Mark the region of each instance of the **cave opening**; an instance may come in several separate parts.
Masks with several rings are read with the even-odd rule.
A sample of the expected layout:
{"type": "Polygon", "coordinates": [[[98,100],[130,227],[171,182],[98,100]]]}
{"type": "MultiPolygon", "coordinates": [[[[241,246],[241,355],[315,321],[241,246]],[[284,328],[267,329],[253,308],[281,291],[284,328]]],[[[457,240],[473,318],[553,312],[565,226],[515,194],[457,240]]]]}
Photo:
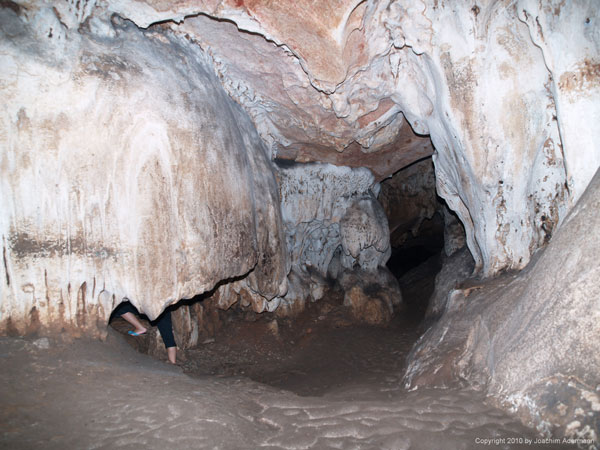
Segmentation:
{"type": "Polygon", "coordinates": [[[443,218],[437,213],[430,219],[424,219],[421,227],[417,235],[399,245],[392,245],[392,253],[387,264],[388,267],[397,278],[400,278],[413,269],[417,268],[431,258],[439,256],[444,247],[443,232],[443,218]]]}
{"type": "Polygon", "coordinates": [[[464,233],[456,216],[451,213],[443,199],[437,195],[435,173],[432,157],[426,157],[400,170],[382,182],[379,198],[389,222],[391,254],[386,266],[398,280],[402,294],[403,314],[418,324],[425,318],[429,300],[434,290],[435,278],[441,267],[444,256],[455,251],[464,244],[464,233]]]}
{"type": "Polygon", "coordinates": [[[436,212],[432,218],[423,220],[422,225],[416,235],[397,246],[392,246],[392,253],[387,265],[390,270],[398,279],[401,289],[406,314],[418,323],[424,319],[428,306],[430,298],[434,291],[435,277],[441,268],[444,247],[443,218],[436,212]]]}

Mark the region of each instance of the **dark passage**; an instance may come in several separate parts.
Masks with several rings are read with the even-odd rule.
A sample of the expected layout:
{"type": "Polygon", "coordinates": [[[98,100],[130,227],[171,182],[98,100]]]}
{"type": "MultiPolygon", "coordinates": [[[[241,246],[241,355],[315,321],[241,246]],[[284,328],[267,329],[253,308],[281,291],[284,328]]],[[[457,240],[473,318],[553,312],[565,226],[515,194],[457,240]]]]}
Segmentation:
{"type": "Polygon", "coordinates": [[[434,291],[435,277],[441,267],[441,260],[444,244],[443,221],[437,212],[433,218],[425,221],[419,230],[420,234],[405,241],[400,245],[392,248],[392,254],[387,264],[391,272],[395,275],[399,282],[403,297],[403,302],[405,306],[405,313],[408,319],[418,323],[422,321],[428,306],[428,301],[434,291]]]}

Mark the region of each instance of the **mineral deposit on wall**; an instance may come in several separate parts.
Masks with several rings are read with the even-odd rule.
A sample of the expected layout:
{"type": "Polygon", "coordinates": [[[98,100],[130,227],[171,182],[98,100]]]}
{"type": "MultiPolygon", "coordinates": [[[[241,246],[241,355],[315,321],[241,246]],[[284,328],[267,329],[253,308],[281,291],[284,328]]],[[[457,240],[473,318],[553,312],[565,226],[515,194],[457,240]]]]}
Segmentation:
{"type": "Polygon", "coordinates": [[[314,300],[320,299],[324,293],[325,279],[329,277],[335,279],[345,270],[351,270],[356,266],[365,271],[375,271],[386,263],[390,256],[389,231],[385,215],[375,196],[378,187],[370,170],[312,163],[306,164],[285,165],[278,170],[278,177],[280,181],[282,214],[286,232],[291,269],[290,280],[290,290],[282,300],[285,304],[310,298],[314,300]]]}
{"type": "Polygon", "coordinates": [[[600,165],[598,119],[599,109],[597,5],[594,1],[552,2],[521,1],[448,4],[432,0],[348,1],[280,2],[276,5],[266,2],[177,2],[169,7],[156,1],[111,0],[106,7],[143,27],[169,19],[184,23],[171,27],[209,49],[217,70],[227,89],[249,112],[271,151],[292,159],[338,161],[332,152],[345,150],[356,161],[358,148],[364,164],[378,170],[384,177],[431,152],[418,138],[404,145],[397,139],[408,136],[405,118],[416,132],[430,135],[436,149],[435,160],[438,192],[465,224],[468,245],[479,269],[487,276],[508,268],[524,268],[534,251],[545,244],[600,165]],[[231,21],[254,36],[238,33],[204,18],[187,18],[199,14],[231,21]],[[386,174],[380,163],[387,158],[391,171],[386,174]]]}
{"type": "Polygon", "coordinates": [[[150,317],[155,317],[170,303],[211,289],[219,280],[253,272],[247,283],[267,298],[286,293],[286,257],[276,183],[263,146],[247,116],[224,92],[200,49],[188,46],[186,41],[167,33],[141,32],[131,23],[95,21],[84,35],[64,26],[54,10],[42,8],[16,14],[2,10],[2,91],[0,171],[2,255],[2,327],[5,332],[26,332],[40,326],[94,329],[98,319],[104,325],[114,306],[126,297],[150,317]]]}
{"type": "Polygon", "coordinates": [[[453,258],[458,265],[446,266],[438,276],[435,296],[428,314],[442,317],[425,334],[413,349],[405,379],[408,387],[447,385],[461,379],[489,390],[499,404],[516,412],[527,422],[547,434],[597,440],[600,423],[600,356],[596,349],[600,335],[600,267],[596,261],[600,249],[600,234],[588,231],[600,227],[600,170],[586,192],[540,257],[519,275],[509,274],[485,285],[462,282],[468,275],[472,258],[459,254],[453,258]]]}

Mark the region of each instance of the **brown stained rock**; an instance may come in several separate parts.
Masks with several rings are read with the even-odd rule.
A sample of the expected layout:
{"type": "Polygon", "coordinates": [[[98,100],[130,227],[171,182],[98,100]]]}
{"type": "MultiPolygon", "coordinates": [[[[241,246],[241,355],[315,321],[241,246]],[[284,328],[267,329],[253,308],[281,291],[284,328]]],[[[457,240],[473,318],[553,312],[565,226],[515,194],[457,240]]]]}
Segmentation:
{"type": "MultiPolygon", "coordinates": [[[[199,325],[200,321],[197,315],[198,309],[185,305],[181,305],[181,307],[175,308],[172,309],[171,314],[173,329],[177,345],[179,349],[184,349],[196,346],[199,342],[199,325]]],[[[164,345],[161,339],[161,345],[164,345]]]]}
{"type": "Polygon", "coordinates": [[[558,82],[558,87],[565,92],[566,95],[572,95],[571,93],[580,95],[584,94],[590,90],[596,88],[600,82],[600,63],[595,63],[585,58],[573,71],[563,73],[558,82]]]}
{"type": "Polygon", "coordinates": [[[268,0],[246,0],[204,1],[200,2],[187,0],[179,1],[145,0],[140,7],[129,1],[116,0],[108,3],[111,10],[131,19],[140,26],[146,27],[153,23],[163,21],[169,18],[180,18],[202,14],[221,19],[234,20],[242,30],[262,33],[270,40],[280,44],[284,43],[297,56],[318,85],[331,90],[346,77],[348,64],[356,60],[356,56],[344,58],[343,53],[348,39],[352,33],[350,41],[353,49],[364,43],[364,38],[352,32],[359,28],[364,8],[356,8],[361,0],[315,0],[300,2],[292,0],[284,0],[275,2],[268,0]]]}
{"type": "Polygon", "coordinates": [[[219,309],[215,302],[210,297],[201,302],[193,303],[191,307],[198,323],[198,343],[202,343],[209,339],[212,339],[224,326],[219,313],[219,309]]]}
{"type": "Polygon", "coordinates": [[[391,319],[391,313],[386,303],[380,298],[376,296],[369,296],[360,286],[354,286],[344,294],[344,306],[348,307],[352,316],[357,323],[363,323],[374,326],[383,326],[388,324],[391,319]]]}
{"type": "Polygon", "coordinates": [[[290,302],[282,301],[278,308],[275,311],[275,316],[281,318],[289,318],[293,319],[297,317],[305,310],[307,302],[307,298],[303,296],[299,296],[290,302]]]}
{"type": "Polygon", "coordinates": [[[426,220],[432,218],[434,214],[442,208],[442,203],[438,201],[435,189],[435,177],[433,163],[429,157],[401,170],[381,183],[381,190],[378,199],[386,213],[388,219],[390,231],[390,239],[393,246],[397,247],[410,238],[417,235],[422,223],[426,220]]]}
{"type": "Polygon", "coordinates": [[[317,161],[352,167],[367,167],[373,172],[376,182],[381,182],[399,170],[423,158],[430,157],[434,150],[429,138],[415,134],[407,123],[402,129],[393,143],[366,152],[357,142],[353,142],[341,151],[333,151],[325,146],[313,143],[295,143],[288,146],[281,146],[277,148],[277,158],[283,160],[291,160],[299,162],[313,162],[317,161]]]}
{"type": "Polygon", "coordinates": [[[367,271],[356,268],[351,271],[346,270],[339,276],[338,283],[344,296],[343,303],[348,309],[355,322],[376,326],[384,326],[388,324],[395,310],[402,302],[402,295],[397,281],[385,267],[381,267],[374,271],[367,271]]]}
{"type": "Polygon", "coordinates": [[[183,24],[170,26],[174,32],[184,34],[194,44],[206,49],[214,60],[215,68],[227,92],[248,111],[262,137],[272,148],[274,155],[279,159],[303,162],[317,161],[353,167],[368,167],[372,169],[378,181],[419,158],[430,155],[433,151],[429,138],[415,135],[390,98],[373,98],[363,104],[355,104],[355,109],[350,116],[338,112],[328,95],[315,89],[310,83],[309,77],[289,52],[258,35],[240,33],[234,24],[216,21],[203,16],[187,19],[183,24]],[[390,121],[396,115],[396,130],[382,142],[378,142],[366,148],[355,140],[361,135],[361,142],[367,142],[367,138],[386,128],[390,121]]]}
{"type": "Polygon", "coordinates": [[[267,303],[264,297],[252,292],[248,289],[242,288],[239,293],[239,303],[242,308],[246,309],[250,309],[256,313],[261,313],[266,310],[267,303]]]}
{"type": "Polygon", "coordinates": [[[327,89],[331,89],[338,83],[344,80],[346,75],[346,69],[342,56],[346,37],[345,22],[352,11],[361,0],[315,0],[300,2],[293,0],[287,0],[275,2],[262,0],[245,0],[241,2],[233,0],[231,6],[237,7],[243,6],[250,17],[259,22],[264,29],[271,30],[271,37],[277,42],[285,42],[287,46],[305,62],[308,71],[314,78],[317,84],[327,89]],[[294,9],[294,14],[290,14],[290,9],[294,9]]]}

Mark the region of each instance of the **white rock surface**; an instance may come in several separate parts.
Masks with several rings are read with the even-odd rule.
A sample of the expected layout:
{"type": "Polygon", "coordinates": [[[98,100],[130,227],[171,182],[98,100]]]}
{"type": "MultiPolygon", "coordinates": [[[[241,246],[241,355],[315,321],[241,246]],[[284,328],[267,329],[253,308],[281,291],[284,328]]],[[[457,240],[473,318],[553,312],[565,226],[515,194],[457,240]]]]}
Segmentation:
{"type": "Polygon", "coordinates": [[[567,2],[551,1],[519,0],[518,5],[519,19],[527,24],[532,40],[542,51],[545,64],[552,76],[550,87],[556,106],[556,111],[570,188],[574,202],[580,197],[600,165],[600,64],[600,41],[599,6],[597,2],[581,0],[567,2]]]}
{"type": "MultiPolygon", "coordinates": [[[[435,159],[438,192],[462,220],[477,269],[487,275],[524,267],[537,248],[544,246],[600,165],[599,135],[598,4],[590,0],[537,2],[529,0],[508,4],[497,1],[457,5],[429,0],[400,0],[372,2],[341,1],[330,15],[327,2],[315,2],[308,11],[305,3],[283,2],[269,8],[262,3],[211,2],[200,4],[178,2],[167,5],[153,1],[114,0],[107,3],[107,9],[125,15],[143,27],[170,18],[179,22],[187,15],[200,13],[234,22],[240,29],[260,34],[280,47],[243,35],[228,35],[226,42],[206,31],[218,25],[204,19],[186,20],[180,31],[196,36],[202,44],[210,47],[229,92],[250,112],[267,142],[290,147],[312,141],[326,147],[321,153],[326,161],[327,148],[340,150],[354,140],[360,144],[366,165],[369,154],[394,141],[403,130],[404,116],[416,132],[430,135],[436,149],[435,159]],[[271,77],[267,84],[248,65],[223,56],[238,47],[246,49],[271,77]]],[[[415,145],[400,151],[417,151],[415,145]]]]}
{"type": "Polygon", "coordinates": [[[379,188],[369,170],[312,163],[286,165],[279,168],[278,173],[281,197],[282,215],[285,227],[291,268],[290,283],[292,287],[283,300],[287,302],[306,299],[309,293],[314,301],[322,294],[326,276],[336,277],[344,270],[357,266],[364,270],[372,271],[385,264],[390,257],[389,231],[385,214],[374,194],[379,188]]]}
{"type": "MultiPolygon", "coordinates": [[[[463,4],[452,8],[403,8],[403,2],[396,2],[396,13],[403,18],[392,31],[397,46],[409,45],[416,54],[403,56],[409,62],[408,69],[428,80],[427,96],[432,106],[427,114],[417,114],[420,124],[426,124],[437,151],[434,156],[438,193],[460,217],[465,226],[468,244],[478,267],[487,276],[505,268],[521,268],[528,262],[532,251],[544,243],[545,236],[561,221],[566,205],[565,178],[557,126],[553,118],[553,102],[546,87],[549,77],[541,54],[516,16],[516,9],[493,2],[479,6],[463,4]],[[415,28],[414,23],[421,23],[423,27],[415,28]]],[[[405,101],[406,109],[422,110],[420,104],[414,106],[410,98],[405,101]]]]}
{"type": "Polygon", "coordinates": [[[125,297],[153,319],[169,304],[211,289],[220,280],[252,273],[246,280],[248,287],[268,298],[286,293],[287,259],[276,184],[264,147],[245,113],[226,95],[201,50],[168,33],[140,32],[132,23],[104,23],[103,35],[68,29],[50,8],[29,9],[18,18],[11,10],[2,9],[0,91],[3,108],[0,114],[0,198],[0,232],[2,240],[0,303],[2,331],[24,333],[40,327],[66,328],[75,331],[102,329],[114,306],[125,297]]]}
{"type": "Polygon", "coordinates": [[[340,223],[340,233],[342,249],[342,267],[350,269],[356,265],[365,270],[374,270],[380,266],[384,266],[391,254],[391,249],[389,239],[389,230],[387,218],[380,204],[372,195],[355,201],[346,211],[340,223]]]}

